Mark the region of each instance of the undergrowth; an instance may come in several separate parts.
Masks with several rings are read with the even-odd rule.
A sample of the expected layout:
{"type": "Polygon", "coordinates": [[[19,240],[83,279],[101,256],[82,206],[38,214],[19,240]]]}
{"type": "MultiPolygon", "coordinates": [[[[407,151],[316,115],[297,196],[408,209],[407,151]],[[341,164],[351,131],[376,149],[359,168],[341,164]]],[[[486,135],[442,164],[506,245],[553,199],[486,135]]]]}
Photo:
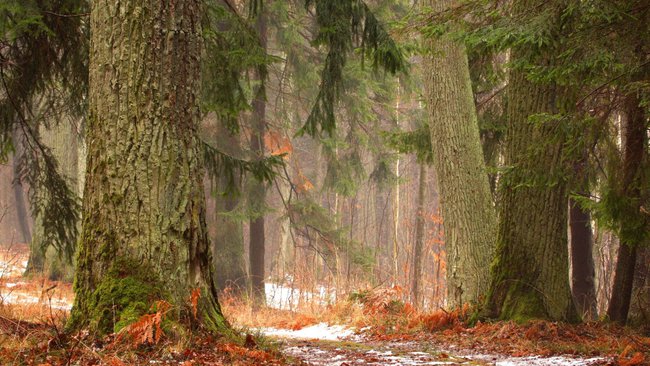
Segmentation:
{"type": "MultiPolygon", "coordinates": [[[[106,365],[110,366],[164,364],[189,366],[194,365],[284,365],[286,360],[272,343],[263,337],[235,331],[217,335],[199,330],[191,330],[185,325],[171,319],[172,305],[162,300],[156,302],[145,312],[136,316],[118,331],[101,337],[86,331],[72,333],[64,331],[69,315],[67,308],[72,302],[73,294],[70,284],[49,281],[40,275],[26,279],[21,277],[22,270],[13,270],[0,276],[0,365],[83,365],[106,365]]],[[[196,318],[199,292],[195,290],[187,301],[196,318]]],[[[21,267],[12,261],[12,269],[21,267]]]]}
{"type": "Polygon", "coordinates": [[[571,324],[542,321],[531,321],[521,324],[503,321],[486,323],[473,320],[476,309],[468,305],[455,309],[440,309],[433,311],[422,311],[401,300],[401,289],[397,287],[356,291],[346,298],[332,304],[303,306],[299,311],[291,311],[266,308],[253,312],[245,300],[231,296],[222,297],[224,312],[234,324],[251,328],[270,327],[297,330],[317,323],[342,324],[356,328],[369,341],[397,342],[408,341],[434,343],[443,350],[453,344],[456,350],[464,350],[478,354],[501,354],[513,356],[533,356],[572,355],[584,357],[600,356],[609,360],[609,364],[625,366],[650,365],[650,339],[632,329],[602,322],[571,324]]]}
{"type": "Polygon", "coordinates": [[[268,346],[269,342],[260,342],[258,338],[248,334],[232,333],[228,335],[216,335],[201,331],[189,331],[181,333],[177,330],[169,331],[169,324],[166,324],[166,315],[171,309],[171,305],[164,302],[157,302],[152,312],[144,315],[118,332],[99,338],[84,331],[71,334],[63,332],[66,317],[54,317],[37,321],[14,320],[0,315],[0,365],[107,365],[111,366],[144,365],[159,363],[188,366],[193,365],[284,365],[287,361],[277,350],[268,346]]]}

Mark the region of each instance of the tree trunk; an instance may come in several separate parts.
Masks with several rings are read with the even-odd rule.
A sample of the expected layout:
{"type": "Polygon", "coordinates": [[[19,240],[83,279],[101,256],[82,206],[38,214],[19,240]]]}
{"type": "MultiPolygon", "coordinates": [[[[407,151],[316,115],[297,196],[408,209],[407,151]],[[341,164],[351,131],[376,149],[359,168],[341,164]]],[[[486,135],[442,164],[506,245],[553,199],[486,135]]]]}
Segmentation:
{"type": "Polygon", "coordinates": [[[636,95],[628,95],[624,107],[627,115],[623,138],[622,195],[629,203],[625,209],[626,211],[620,223],[620,229],[619,236],[621,240],[613,283],[612,294],[607,312],[609,319],[618,323],[625,324],[627,320],[633,286],[638,246],[643,243],[638,241],[640,236],[639,230],[643,230],[643,224],[639,225],[639,220],[634,218],[639,216],[641,193],[639,182],[641,165],[645,153],[647,136],[646,132],[644,111],[640,104],[640,101],[636,95]]]}
{"type": "Polygon", "coordinates": [[[226,327],[217,298],[211,250],[205,223],[204,175],[201,148],[197,135],[200,112],[199,107],[202,8],[200,1],[166,2],[148,2],[140,0],[92,1],[89,91],[89,118],[87,122],[87,170],[83,203],[83,223],[75,279],[75,300],[69,325],[72,329],[87,328],[100,334],[119,330],[149,311],[154,300],[165,300],[173,306],[172,316],[186,324],[216,331],[226,327]],[[191,307],[190,295],[200,293],[196,309],[191,307]]]}
{"type": "Polygon", "coordinates": [[[23,139],[19,139],[17,131],[18,125],[17,123],[12,132],[13,136],[12,139],[14,142],[14,152],[12,160],[13,174],[13,179],[12,184],[15,203],[16,214],[19,232],[23,243],[32,243],[32,233],[30,227],[30,216],[28,210],[28,206],[25,199],[25,191],[22,185],[19,175],[19,165],[23,152],[23,147],[20,142],[23,139]]]}
{"type": "Polygon", "coordinates": [[[419,287],[422,271],[422,261],[424,242],[424,235],[425,217],[424,208],[426,193],[426,165],[422,162],[419,167],[419,177],[417,203],[416,216],[416,229],[413,253],[412,289],[411,290],[413,302],[414,306],[419,307],[420,305],[419,287]]]}
{"type": "MultiPolygon", "coordinates": [[[[240,204],[242,196],[227,189],[227,178],[207,176],[205,180],[206,216],[209,237],[211,241],[218,290],[228,289],[238,295],[247,291],[248,276],[247,272],[243,226],[243,220],[232,216],[233,212],[240,204]]],[[[201,121],[200,137],[223,152],[232,156],[244,156],[240,135],[231,133],[225,124],[218,118],[216,114],[210,113],[201,121]]],[[[234,188],[241,190],[243,186],[240,176],[234,175],[234,188]]]]}
{"type": "Polygon", "coordinates": [[[572,290],[574,300],[579,314],[585,319],[594,320],[598,318],[597,309],[595,283],[595,266],[593,256],[593,236],[591,226],[591,217],[588,211],[584,210],[575,200],[569,199],[569,221],[571,238],[572,290]]]}
{"type": "MultiPolygon", "coordinates": [[[[266,193],[264,183],[252,181],[252,187],[251,198],[255,203],[254,205],[257,209],[256,217],[250,220],[250,241],[249,252],[251,289],[253,301],[253,307],[257,308],[261,305],[265,304],[265,230],[264,205],[266,193]]],[[[256,78],[259,84],[255,91],[255,96],[253,102],[251,148],[258,158],[262,158],[264,154],[264,136],[266,125],[266,104],[264,86],[264,77],[259,70],[255,70],[256,78]]],[[[267,40],[267,16],[266,12],[263,8],[258,15],[255,27],[258,34],[261,46],[266,50],[267,40]]]]}
{"type": "MultiPolygon", "coordinates": [[[[452,306],[460,306],[465,303],[478,301],[487,292],[489,264],[492,257],[496,234],[496,218],[480,142],[479,131],[468,66],[467,54],[463,45],[445,38],[432,40],[427,49],[442,55],[429,56],[425,62],[426,78],[425,86],[434,157],[434,165],[439,184],[442,213],[445,229],[447,262],[448,303],[452,306]]],[[[444,11],[451,6],[452,0],[428,0],[435,11],[444,11]]]]}
{"type": "Polygon", "coordinates": [[[630,308],[629,321],[631,325],[640,327],[643,332],[650,333],[650,247],[640,247],[637,253],[638,257],[636,266],[634,283],[630,308]]]}
{"type": "MultiPolygon", "coordinates": [[[[42,214],[34,217],[33,237],[30,246],[30,256],[25,275],[43,273],[51,280],[62,280],[71,281],[73,276],[73,265],[65,256],[58,252],[48,243],[44,242],[44,232],[43,219],[42,214]]],[[[58,164],[59,172],[71,186],[71,191],[75,192],[77,188],[77,138],[75,129],[66,121],[62,121],[58,125],[52,126],[48,129],[42,128],[40,134],[42,143],[50,149],[58,164]]],[[[39,186],[33,189],[39,190],[39,186]]],[[[74,247],[76,243],[71,245],[74,247]]]]}
{"type": "Polygon", "coordinates": [[[216,209],[216,215],[215,219],[216,231],[213,241],[213,251],[217,282],[217,287],[222,290],[229,288],[236,293],[239,293],[246,290],[247,277],[244,248],[243,227],[241,220],[227,216],[238,206],[239,198],[233,195],[222,191],[225,181],[221,185],[217,185],[216,209]]]}
{"type": "MultiPolygon", "coordinates": [[[[280,246],[278,252],[277,271],[278,277],[282,282],[290,272],[291,273],[295,259],[295,250],[291,230],[291,223],[288,216],[284,215],[280,220],[280,246]]],[[[290,182],[281,181],[277,183],[280,185],[281,197],[289,197],[291,186],[290,182]]]]}
{"type": "MultiPolygon", "coordinates": [[[[553,120],[535,124],[528,118],[538,114],[552,114],[565,113],[573,104],[569,94],[552,83],[544,84],[531,82],[524,69],[511,69],[509,80],[504,166],[512,168],[501,177],[500,220],[495,259],[492,266],[490,288],[484,312],[487,317],[524,321],[533,318],[566,321],[576,321],[578,317],[572,297],[569,281],[567,226],[568,201],[566,183],[563,177],[563,166],[562,151],[564,142],[559,121],[553,120]]],[[[512,48],[512,60],[524,60],[531,63],[548,64],[547,58],[552,52],[547,49],[534,49],[526,45],[512,48]]],[[[531,1],[524,0],[514,2],[514,17],[530,11],[531,1]]]]}

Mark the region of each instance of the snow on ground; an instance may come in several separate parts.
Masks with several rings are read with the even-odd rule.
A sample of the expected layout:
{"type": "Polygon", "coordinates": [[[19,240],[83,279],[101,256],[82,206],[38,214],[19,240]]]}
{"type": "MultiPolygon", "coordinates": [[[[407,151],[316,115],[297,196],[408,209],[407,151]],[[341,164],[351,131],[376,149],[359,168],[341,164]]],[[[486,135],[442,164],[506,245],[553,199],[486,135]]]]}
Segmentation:
{"type": "Polygon", "coordinates": [[[609,364],[607,358],[602,357],[582,358],[569,355],[563,356],[553,356],[547,357],[537,356],[513,357],[505,355],[491,354],[478,354],[474,353],[470,350],[456,349],[453,345],[443,352],[456,354],[469,359],[480,361],[486,361],[488,365],[503,366],[585,366],[609,364]]]}
{"type": "Polygon", "coordinates": [[[372,366],[395,365],[413,366],[426,365],[476,365],[476,363],[470,360],[460,359],[450,359],[440,360],[436,355],[423,353],[421,354],[395,354],[389,350],[366,350],[360,349],[356,350],[342,349],[344,348],[312,349],[308,344],[298,344],[284,349],[284,352],[303,361],[306,365],[321,366],[372,366]]]}
{"type": "Polygon", "coordinates": [[[346,339],[350,337],[354,334],[354,330],[341,325],[329,325],[325,323],[321,323],[306,327],[299,330],[292,330],[272,328],[259,328],[258,330],[267,336],[274,337],[296,339],[310,340],[314,339],[321,340],[329,340],[333,341],[346,339]]]}
{"type": "Polygon", "coordinates": [[[416,343],[370,343],[366,344],[350,342],[337,344],[333,343],[327,344],[322,342],[291,339],[285,339],[283,352],[302,361],[308,365],[321,366],[358,366],[403,365],[407,366],[434,365],[531,366],[590,366],[610,364],[608,360],[603,358],[594,358],[584,359],[567,356],[541,357],[537,356],[529,357],[511,357],[499,355],[452,355],[434,350],[423,352],[421,346],[416,343]]]}
{"type": "Polygon", "coordinates": [[[0,305],[5,304],[36,304],[49,305],[52,309],[59,310],[70,310],[72,305],[70,300],[57,295],[58,290],[50,293],[42,288],[30,288],[29,283],[20,280],[28,264],[27,258],[26,246],[21,253],[19,247],[15,250],[7,249],[0,249],[0,305]]]}
{"type": "Polygon", "coordinates": [[[281,284],[270,282],[265,283],[266,303],[268,307],[283,310],[294,310],[302,303],[316,303],[323,306],[336,300],[336,295],[334,291],[323,286],[319,286],[315,288],[316,292],[305,291],[291,285],[291,279],[289,279],[287,284],[281,284]]]}
{"type": "MultiPolygon", "coordinates": [[[[257,328],[261,333],[269,337],[282,339],[284,343],[284,352],[303,361],[309,365],[326,365],[331,366],[356,365],[468,365],[523,366],[586,366],[606,364],[607,360],[603,358],[573,358],[569,356],[539,357],[510,357],[501,355],[475,354],[461,350],[440,350],[432,353],[422,352],[422,346],[413,342],[368,343],[352,329],[341,325],[329,325],[324,322],[297,330],[270,328],[257,328]],[[335,342],[344,340],[349,346],[334,347],[325,345],[323,341],[335,342]],[[446,356],[454,353],[458,356],[446,356]],[[357,346],[350,348],[350,344],[357,346]]],[[[315,293],[301,290],[292,286],[290,279],[287,285],[269,282],[265,284],[267,306],[284,310],[294,310],[303,303],[327,304],[335,300],[335,293],[322,286],[317,287],[315,293]]]]}
{"type": "Polygon", "coordinates": [[[497,366],[525,366],[523,365],[532,366],[584,366],[602,364],[606,361],[604,358],[588,358],[590,359],[573,358],[561,356],[548,357],[546,358],[538,356],[533,356],[531,357],[514,357],[496,361],[494,364],[497,366]]]}
{"type": "Polygon", "coordinates": [[[71,309],[72,305],[69,300],[62,298],[52,298],[50,299],[46,296],[37,297],[31,294],[17,291],[7,291],[7,292],[0,290],[0,304],[42,304],[51,306],[52,309],[69,311],[71,309]]]}
{"type": "Polygon", "coordinates": [[[329,325],[325,323],[321,323],[298,330],[291,330],[271,328],[258,328],[259,331],[269,337],[280,338],[284,344],[283,349],[285,353],[301,360],[307,364],[316,366],[371,365],[403,365],[407,366],[430,365],[483,365],[506,366],[586,366],[607,364],[607,358],[576,358],[569,356],[563,356],[543,357],[539,356],[523,357],[511,357],[502,355],[480,354],[474,354],[467,351],[459,350],[452,352],[437,350],[430,345],[413,342],[364,342],[363,337],[356,335],[352,329],[339,325],[329,325]],[[346,341],[341,344],[336,341],[346,341]]]}
{"type": "Polygon", "coordinates": [[[0,278],[8,278],[21,276],[27,266],[27,260],[20,260],[9,258],[0,258],[0,278]]]}

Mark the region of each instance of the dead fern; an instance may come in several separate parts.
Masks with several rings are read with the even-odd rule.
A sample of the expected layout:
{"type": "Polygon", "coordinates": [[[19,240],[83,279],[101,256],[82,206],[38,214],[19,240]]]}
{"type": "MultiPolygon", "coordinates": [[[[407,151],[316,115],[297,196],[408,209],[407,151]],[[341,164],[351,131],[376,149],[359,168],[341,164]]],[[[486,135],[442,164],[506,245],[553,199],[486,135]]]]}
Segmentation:
{"type": "Polygon", "coordinates": [[[165,316],[173,306],[164,300],[159,300],[154,303],[149,311],[155,311],[155,313],[147,314],[142,315],[138,320],[119,331],[116,338],[115,342],[120,343],[126,335],[132,341],[132,345],[135,347],[146,344],[156,344],[161,340],[164,335],[161,325],[165,316]]]}
{"type": "Polygon", "coordinates": [[[196,317],[197,319],[198,307],[198,301],[200,297],[201,293],[201,289],[199,288],[195,288],[192,292],[190,296],[190,301],[192,308],[192,313],[195,319],[196,317]]]}

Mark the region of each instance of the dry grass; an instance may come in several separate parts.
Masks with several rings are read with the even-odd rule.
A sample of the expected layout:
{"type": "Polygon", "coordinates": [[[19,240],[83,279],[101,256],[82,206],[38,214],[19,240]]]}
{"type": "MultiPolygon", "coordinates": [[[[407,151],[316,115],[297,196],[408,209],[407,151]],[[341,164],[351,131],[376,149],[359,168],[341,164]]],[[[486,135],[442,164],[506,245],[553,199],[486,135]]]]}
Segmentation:
{"type": "Polygon", "coordinates": [[[383,288],[356,292],[354,296],[326,306],[312,305],[316,312],[294,312],[265,308],[253,313],[246,302],[233,297],[222,298],[225,313],[234,324],[249,327],[271,327],[297,330],[316,323],[344,324],[361,329],[368,340],[393,342],[408,341],[436,343],[442,350],[454,345],[455,349],[482,354],[503,354],[517,357],[534,355],[547,356],[568,354],[585,357],[598,356],[610,357],[616,365],[630,366],[650,364],[650,339],[631,329],[600,322],[581,324],[570,324],[541,321],[532,321],[525,324],[518,324],[511,322],[478,323],[472,326],[467,323],[474,310],[468,306],[449,311],[420,312],[407,303],[400,302],[399,288],[383,288]]]}
{"type": "Polygon", "coordinates": [[[287,363],[279,353],[262,349],[253,341],[245,342],[243,337],[214,337],[208,334],[193,333],[163,334],[160,330],[160,319],[153,316],[153,334],[150,326],[136,326],[149,324],[149,318],[144,318],[129,329],[129,339],[138,339],[138,342],[125,342],[118,335],[110,335],[99,339],[85,332],[70,334],[64,331],[70,305],[74,297],[71,284],[48,280],[43,276],[22,277],[28,257],[29,247],[22,245],[0,250],[0,365],[108,365],[112,366],[135,365],[148,365],[154,363],[164,363],[170,365],[282,365],[287,363]]]}
{"type": "MultiPolygon", "coordinates": [[[[331,304],[324,304],[318,299],[302,303],[298,311],[292,311],[264,308],[254,312],[247,301],[227,291],[220,297],[223,311],[234,326],[250,328],[271,327],[297,330],[316,323],[343,324],[362,329],[369,339],[377,341],[419,341],[437,343],[443,350],[453,344],[458,349],[470,350],[475,353],[498,353],[516,356],[537,355],[572,354],[584,356],[611,356],[618,365],[630,366],[646,364],[650,358],[650,339],[628,329],[601,323],[574,325],[545,322],[532,322],[522,325],[509,322],[479,323],[472,327],[466,325],[472,310],[468,306],[452,311],[421,312],[401,300],[405,297],[399,287],[360,290],[331,304]]],[[[163,337],[140,337],[141,342],[118,342],[114,334],[98,340],[87,334],[66,334],[63,330],[67,314],[66,309],[55,309],[56,304],[70,304],[73,298],[71,284],[48,281],[40,276],[26,281],[14,267],[20,267],[27,258],[20,250],[0,251],[0,260],[13,265],[4,267],[6,275],[0,278],[0,365],[40,364],[61,365],[73,363],[81,365],[142,365],[160,361],[178,365],[284,365],[287,361],[278,353],[258,346],[255,339],[216,337],[205,334],[173,334],[163,337]]],[[[154,329],[149,326],[141,329],[154,329]]]]}
{"type": "Polygon", "coordinates": [[[50,281],[43,276],[33,276],[29,279],[22,277],[29,254],[29,247],[25,245],[16,245],[9,248],[0,249],[0,316],[18,321],[49,324],[52,320],[65,317],[74,297],[71,284],[58,281],[50,281]]]}

